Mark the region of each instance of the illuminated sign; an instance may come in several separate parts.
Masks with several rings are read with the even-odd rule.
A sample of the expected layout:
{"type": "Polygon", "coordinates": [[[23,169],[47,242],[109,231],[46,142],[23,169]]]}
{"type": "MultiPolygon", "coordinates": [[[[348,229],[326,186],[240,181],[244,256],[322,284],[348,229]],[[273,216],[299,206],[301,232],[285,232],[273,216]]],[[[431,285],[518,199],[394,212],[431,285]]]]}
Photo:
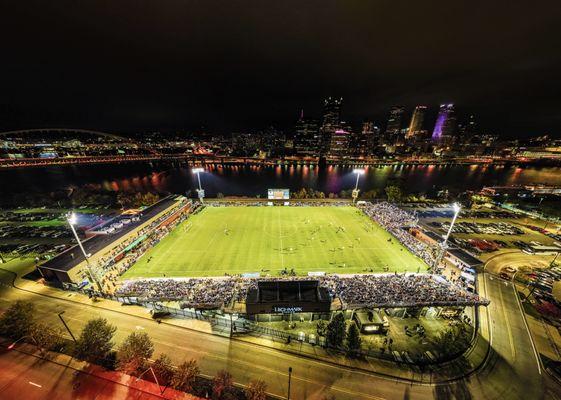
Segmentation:
{"type": "Polygon", "coordinates": [[[289,189],[268,189],[268,199],[272,199],[279,200],[288,199],[290,198],[289,193],[289,189]]]}
{"type": "Polygon", "coordinates": [[[301,307],[279,307],[275,306],[274,308],[273,306],[273,312],[280,313],[288,313],[303,312],[303,308],[301,307]]]}

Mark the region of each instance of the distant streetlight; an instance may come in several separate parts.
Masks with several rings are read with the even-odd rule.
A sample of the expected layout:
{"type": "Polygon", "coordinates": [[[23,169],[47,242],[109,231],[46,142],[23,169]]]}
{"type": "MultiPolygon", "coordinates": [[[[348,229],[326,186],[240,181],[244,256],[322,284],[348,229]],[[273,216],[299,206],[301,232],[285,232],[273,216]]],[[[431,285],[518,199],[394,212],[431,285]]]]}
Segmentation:
{"type": "Polygon", "coordinates": [[[78,235],[74,226],[77,222],[77,218],[76,213],[72,212],[67,215],[67,220],[70,226],[76,240],[84,256],[89,274],[92,279],[97,287],[97,290],[101,293],[102,289],[100,282],[97,280],[97,276],[94,273],[90,263],[89,258],[90,254],[87,254],[78,235]]]}
{"type": "Polygon", "coordinates": [[[352,193],[353,204],[356,200],[358,198],[359,192],[358,185],[360,176],[364,174],[366,170],[362,169],[354,169],[353,172],[354,174],[355,172],[357,180],[356,178],[355,188],[352,193]]]}
{"type": "Polygon", "coordinates": [[[452,231],[457,218],[461,210],[461,206],[457,203],[454,203],[452,207],[453,208],[454,214],[449,228],[446,235],[445,236],[443,241],[440,245],[441,248],[435,260],[434,269],[435,271],[436,269],[440,263],[443,257],[447,247],[447,242],[452,231]]]}
{"type": "Polygon", "coordinates": [[[198,184],[199,188],[197,189],[198,197],[203,205],[204,203],[204,199],[205,193],[201,186],[200,173],[204,173],[206,171],[202,168],[194,168],[192,171],[193,174],[196,174],[198,180],[198,184]]]}

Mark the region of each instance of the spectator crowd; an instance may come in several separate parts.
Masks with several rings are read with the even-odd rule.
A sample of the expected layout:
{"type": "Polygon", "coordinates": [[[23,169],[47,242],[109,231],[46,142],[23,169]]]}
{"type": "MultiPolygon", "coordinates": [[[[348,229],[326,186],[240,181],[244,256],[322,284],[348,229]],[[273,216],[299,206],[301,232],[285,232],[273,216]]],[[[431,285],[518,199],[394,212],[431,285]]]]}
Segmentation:
{"type": "Polygon", "coordinates": [[[430,266],[434,265],[435,259],[435,253],[433,249],[426,244],[421,242],[408,232],[410,228],[417,226],[417,219],[413,214],[387,202],[375,203],[375,204],[367,202],[358,206],[366,215],[379,224],[398,239],[402,244],[414,254],[418,256],[430,266]]]}
{"type": "MultiPolygon", "coordinates": [[[[329,291],[332,298],[339,298],[347,308],[370,307],[411,307],[455,305],[460,306],[487,303],[476,294],[468,292],[436,275],[426,274],[361,274],[359,275],[329,275],[313,278],[329,291]]],[[[219,308],[230,304],[234,301],[244,301],[250,288],[257,288],[258,281],[283,280],[310,280],[310,277],[270,278],[244,278],[227,276],[229,277],[211,278],[170,279],[159,278],[127,281],[117,290],[117,295],[137,297],[146,301],[180,301],[183,307],[200,308],[219,308]]]]}

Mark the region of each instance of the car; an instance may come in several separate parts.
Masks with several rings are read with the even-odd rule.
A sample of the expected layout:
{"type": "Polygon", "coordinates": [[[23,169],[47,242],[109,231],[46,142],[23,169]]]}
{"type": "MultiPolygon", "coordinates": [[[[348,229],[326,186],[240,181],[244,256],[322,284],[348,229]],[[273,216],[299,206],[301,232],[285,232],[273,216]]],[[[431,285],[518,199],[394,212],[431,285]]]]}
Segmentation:
{"type": "Polygon", "coordinates": [[[504,271],[509,273],[513,273],[516,272],[516,269],[510,266],[506,266],[508,267],[503,268],[504,271]]]}

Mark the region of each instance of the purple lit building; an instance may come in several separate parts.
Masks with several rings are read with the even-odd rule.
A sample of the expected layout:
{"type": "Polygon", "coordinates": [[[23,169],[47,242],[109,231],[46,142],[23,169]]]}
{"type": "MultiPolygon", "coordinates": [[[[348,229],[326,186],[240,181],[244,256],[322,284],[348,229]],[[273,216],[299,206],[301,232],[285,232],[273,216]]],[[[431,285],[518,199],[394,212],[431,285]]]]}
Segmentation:
{"type": "Polygon", "coordinates": [[[435,141],[449,140],[453,138],[456,124],[454,104],[441,104],[440,107],[436,123],[433,131],[432,138],[435,141]]]}

